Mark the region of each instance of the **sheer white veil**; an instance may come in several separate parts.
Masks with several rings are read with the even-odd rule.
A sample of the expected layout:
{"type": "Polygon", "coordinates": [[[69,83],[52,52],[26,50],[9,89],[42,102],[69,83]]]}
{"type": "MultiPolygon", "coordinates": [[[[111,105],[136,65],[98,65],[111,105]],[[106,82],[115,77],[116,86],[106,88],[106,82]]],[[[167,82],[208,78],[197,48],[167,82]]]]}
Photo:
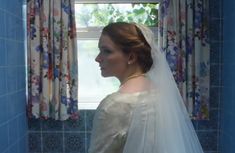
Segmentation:
{"type": "Polygon", "coordinates": [[[140,30],[151,47],[151,53],[153,60],[153,65],[149,72],[145,75],[152,81],[156,89],[156,96],[148,97],[148,103],[146,104],[143,103],[138,105],[138,106],[133,113],[133,117],[129,128],[127,138],[124,149],[123,153],[203,153],[202,147],[199,141],[192,123],[176,84],[166,59],[165,53],[160,51],[158,47],[153,34],[151,30],[144,25],[136,24],[136,25],[140,30]]]}

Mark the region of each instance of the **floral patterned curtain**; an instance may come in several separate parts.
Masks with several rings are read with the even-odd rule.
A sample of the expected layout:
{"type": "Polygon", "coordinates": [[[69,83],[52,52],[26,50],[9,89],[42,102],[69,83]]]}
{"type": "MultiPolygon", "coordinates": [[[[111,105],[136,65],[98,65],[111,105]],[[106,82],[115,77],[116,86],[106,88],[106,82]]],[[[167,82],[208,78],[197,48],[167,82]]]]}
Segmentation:
{"type": "Polygon", "coordinates": [[[78,115],[77,100],[77,88],[78,84],[77,75],[78,71],[77,60],[76,32],[74,14],[74,0],[29,0],[27,3],[27,27],[28,59],[29,68],[28,81],[29,86],[28,95],[28,113],[29,117],[46,119],[51,118],[58,120],[65,120],[69,118],[76,119],[78,115]]]}
{"type": "Polygon", "coordinates": [[[209,14],[208,9],[208,0],[160,0],[159,13],[159,24],[158,43],[161,50],[166,52],[167,59],[172,70],[174,76],[184,100],[185,104],[192,119],[198,120],[203,119],[209,119],[209,82],[210,70],[209,59],[210,47],[208,39],[208,18],[209,14]]]}

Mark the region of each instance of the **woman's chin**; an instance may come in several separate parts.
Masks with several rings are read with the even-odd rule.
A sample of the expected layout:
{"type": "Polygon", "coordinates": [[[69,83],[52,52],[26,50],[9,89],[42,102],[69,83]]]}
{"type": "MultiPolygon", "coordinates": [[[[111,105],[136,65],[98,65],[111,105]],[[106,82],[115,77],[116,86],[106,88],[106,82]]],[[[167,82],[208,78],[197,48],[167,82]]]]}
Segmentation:
{"type": "Polygon", "coordinates": [[[101,73],[102,77],[110,77],[111,75],[106,73],[102,71],[101,73]]]}
{"type": "Polygon", "coordinates": [[[109,75],[102,73],[101,72],[102,77],[109,77],[109,75]]]}

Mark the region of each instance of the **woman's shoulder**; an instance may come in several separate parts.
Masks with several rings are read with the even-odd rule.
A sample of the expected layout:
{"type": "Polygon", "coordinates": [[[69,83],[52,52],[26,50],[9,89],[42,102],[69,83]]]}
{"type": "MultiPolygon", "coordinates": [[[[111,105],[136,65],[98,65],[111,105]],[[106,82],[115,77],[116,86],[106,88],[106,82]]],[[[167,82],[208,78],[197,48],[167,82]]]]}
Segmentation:
{"type": "Polygon", "coordinates": [[[101,111],[105,113],[111,114],[124,113],[124,114],[132,110],[136,105],[138,101],[138,95],[142,94],[140,93],[122,93],[117,91],[117,92],[112,93],[108,95],[102,100],[97,109],[99,111],[101,111]]]}
{"type": "Polygon", "coordinates": [[[118,91],[110,94],[105,97],[102,101],[102,102],[104,101],[108,101],[110,103],[114,102],[115,103],[132,103],[136,101],[138,101],[141,96],[148,96],[154,91],[152,90],[147,90],[149,91],[145,91],[131,92],[126,92],[118,91]]]}
{"type": "Polygon", "coordinates": [[[156,95],[156,90],[149,90],[145,91],[142,91],[130,93],[127,93],[118,91],[108,95],[101,101],[100,106],[102,108],[108,109],[113,108],[122,108],[124,107],[131,108],[136,106],[139,101],[146,99],[144,98],[148,98],[152,95],[156,95]]]}
{"type": "Polygon", "coordinates": [[[156,95],[155,92],[156,91],[140,91],[142,92],[129,93],[115,92],[106,96],[101,102],[98,107],[96,111],[97,114],[102,114],[102,116],[107,116],[111,118],[113,117],[118,118],[123,118],[124,120],[131,116],[132,113],[138,105],[138,104],[142,102],[146,103],[149,101],[145,99],[147,99],[151,97],[151,95],[156,95]]]}

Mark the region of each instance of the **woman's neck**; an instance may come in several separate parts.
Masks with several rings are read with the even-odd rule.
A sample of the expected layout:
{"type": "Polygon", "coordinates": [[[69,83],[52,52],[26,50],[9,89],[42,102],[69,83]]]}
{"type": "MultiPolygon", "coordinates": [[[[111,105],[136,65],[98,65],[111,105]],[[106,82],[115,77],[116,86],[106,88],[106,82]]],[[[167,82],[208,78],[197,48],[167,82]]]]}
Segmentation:
{"type": "Polygon", "coordinates": [[[145,75],[145,73],[141,72],[137,72],[139,73],[135,73],[130,75],[129,76],[124,78],[121,82],[120,87],[122,86],[127,82],[132,79],[134,79],[142,76],[143,78],[145,75]]]}

